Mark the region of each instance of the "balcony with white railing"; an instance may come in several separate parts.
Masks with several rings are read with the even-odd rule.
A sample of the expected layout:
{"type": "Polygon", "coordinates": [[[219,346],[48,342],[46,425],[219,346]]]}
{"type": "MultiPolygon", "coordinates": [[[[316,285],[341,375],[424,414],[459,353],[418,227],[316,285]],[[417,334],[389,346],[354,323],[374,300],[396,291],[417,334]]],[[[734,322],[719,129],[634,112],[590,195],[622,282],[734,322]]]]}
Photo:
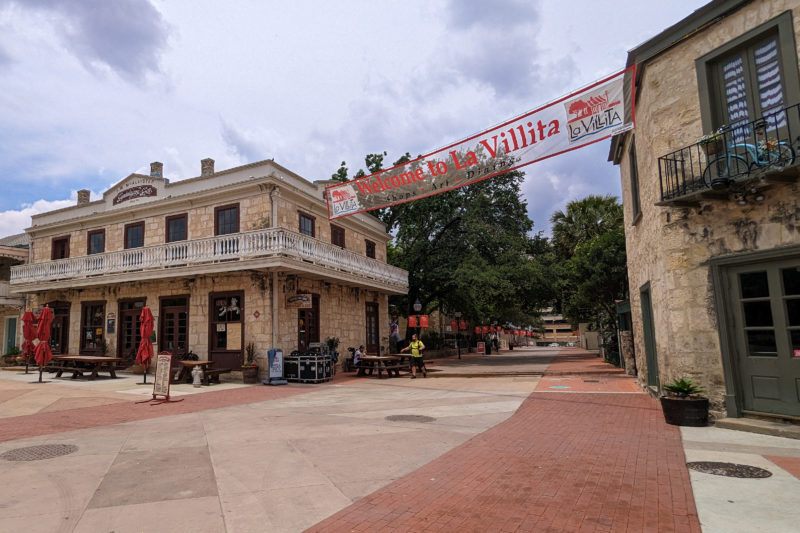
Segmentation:
{"type": "MultiPolygon", "coordinates": [[[[166,244],[16,266],[11,267],[11,287],[38,289],[47,288],[48,282],[81,280],[80,285],[99,285],[121,278],[128,280],[171,276],[190,275],[197,272],[208,273],[236,270],[283,267],[298,271],[309,270],[324,276],[328,269],[349,276],[351,280],[363,279],[398,292],[406,292],[408,284],[408,275],[406,271],[379,261],[286,229],[272,228],[187,241],[175,242],[166,244]]],[[[342,276],[332,272],[326,275],[334,279],[342,276]]]]}

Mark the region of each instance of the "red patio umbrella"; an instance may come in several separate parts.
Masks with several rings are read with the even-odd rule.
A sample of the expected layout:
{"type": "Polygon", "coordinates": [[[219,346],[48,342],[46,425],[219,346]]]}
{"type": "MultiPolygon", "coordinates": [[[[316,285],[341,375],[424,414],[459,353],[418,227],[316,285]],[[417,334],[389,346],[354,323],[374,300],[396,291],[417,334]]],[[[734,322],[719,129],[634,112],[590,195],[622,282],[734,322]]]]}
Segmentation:
{"type": "Polygon", "coordinates": [[[39,382],[42,382],[42,374],[43,368],[52,358],[52,353],[49,345],[50,333],[50,329],[53,319],[53,314],[51,309],[46,305],[42,310],[38,318],[37,335],[39,342],[35,350],[35,359],[39,367],[39,382]]]}
{"type": "Polygon", "coordinates": [[[153,356],[153,347],[150,338],[154,329],[154,318],[149,308],[150,307],[144,306],[140,315],[140,327],[141,341],[137,353],[136,361],[144,368],[144,383],[146,383],[146,378],[147,368],[153,356]]]}
{"type": "Polygon", "coordinates": [[[22,319],[23,325],[23,335],[24,341],[22,345],[22,352],[26,362],[26,374],[28,371],[28,365],[35,352],[35,346],[32,341],[37,337],[36,325],[35,327],[36,318],[31,310],[27,310],[23,315],[22,319]]]}

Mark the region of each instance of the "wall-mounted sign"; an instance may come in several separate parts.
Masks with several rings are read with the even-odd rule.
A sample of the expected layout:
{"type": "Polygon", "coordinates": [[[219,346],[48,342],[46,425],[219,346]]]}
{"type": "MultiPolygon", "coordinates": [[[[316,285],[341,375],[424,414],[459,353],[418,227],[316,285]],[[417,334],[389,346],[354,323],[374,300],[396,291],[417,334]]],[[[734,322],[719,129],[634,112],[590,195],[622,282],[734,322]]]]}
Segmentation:
{"type": "Polygon", "coordinates": [[[311,294],[304,293],[302,294],[297,294],[291,295],[286,298],[285,307],[288,309],[301,309],[312,308],[313,304],[311,294]]]}
{"type": "Polygon", "coordinates": [[[147,197],[152,197],[157,195],[157,189],[151,185],[138,185],[121,190],[112,200],[113,205],[115,205],[138,198],[147,197]]]}

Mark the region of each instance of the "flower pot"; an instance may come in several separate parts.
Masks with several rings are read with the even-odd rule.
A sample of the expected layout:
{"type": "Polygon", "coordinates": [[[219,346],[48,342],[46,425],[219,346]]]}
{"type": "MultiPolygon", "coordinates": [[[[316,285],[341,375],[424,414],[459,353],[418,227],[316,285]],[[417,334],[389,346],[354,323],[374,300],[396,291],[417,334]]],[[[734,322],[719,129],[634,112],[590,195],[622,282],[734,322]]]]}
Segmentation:
{"type": "Polygon", "coordinates": [[[693,398],[661,397],[660,401],[665,420],[668,424],[681,426],[700,427],[706,426],[708,422],[709,400],[706,398],[693,398]]]}
{"type": "Polygon", "coordinates": [[[242,375],[244,384],[255,384],[259,382],[258,377],[258,373],[259,369],[256,365],[255,367],[242,367],[242,375]]]}
{"type": "Polygon", "coordinates": [[[722,140],[713,141],[701,144],[701,146],[706,155],[710,156],[724,152],[724,145],[722,140]]]}

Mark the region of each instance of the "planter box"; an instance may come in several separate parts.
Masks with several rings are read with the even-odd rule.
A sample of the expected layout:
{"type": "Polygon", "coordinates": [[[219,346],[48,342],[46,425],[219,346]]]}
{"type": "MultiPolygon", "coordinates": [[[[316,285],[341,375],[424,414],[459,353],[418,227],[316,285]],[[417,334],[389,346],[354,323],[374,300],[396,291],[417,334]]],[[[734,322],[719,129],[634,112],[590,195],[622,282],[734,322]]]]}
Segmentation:
{"type": "Polygon", "coordinates": [[[244,384],[255,384],[259,382],[258,375],[259,367],[242,367],[242,375],[244,384]]]}
{"type": "Polygon", "coordinates": [[[724,152],[724,145],[723,141],[719,140],[719,141],[710,142],[701,144],[703,150],[707,156],[712,156],[724,152]]]}
{"type": "Polygon", "coordinates": [[[660,401],[665,420],[668,424],[681,426],[700,427],[705,427],[708,423],[709,400],[706,398],[685,398],[661,397],[660,401]]]}

